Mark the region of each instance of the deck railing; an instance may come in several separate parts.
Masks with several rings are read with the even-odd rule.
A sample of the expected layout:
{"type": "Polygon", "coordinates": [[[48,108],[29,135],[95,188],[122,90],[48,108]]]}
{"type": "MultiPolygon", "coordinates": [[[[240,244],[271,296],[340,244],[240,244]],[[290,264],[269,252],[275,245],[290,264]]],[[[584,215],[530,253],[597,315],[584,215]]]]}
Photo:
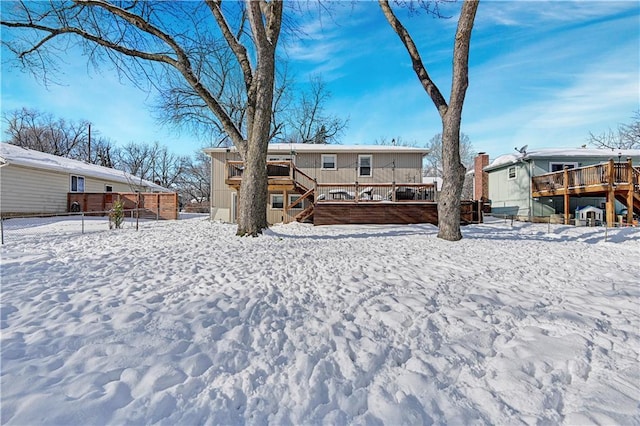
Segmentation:
{"type": "Polygon", "coordinates": [[[315,200],[318,202],[336,201],[343,202],[369,202],[392,201],[435,201],[436,187],[434,183],[355,183],[318,183],[316,186],[316,195],[315,200]]]}
{"type": "MultiPolygon", "coordinates": [[[[286,178],[288,177],[293,179],[292,174],[292,170],[293,168],[291,162],[287,161],[267,161],[267,174],[269,178],[286,178]]],[[[244,172],[245,167],[243,161],[226,161],[226,180],[241,180],[244,172]]]]}
{"type": "MultiPolygon", "coordinates": [[[[566,175],[568,188],[583,187],[598,185],[628,183],[630,162],[620,162],[618,163],[605,163],[572,169],[568,169],[566,175]],[[610,174],[610,164],[613,164],[613,172],[610,174]]],[[[565,187],[565,170],[561,171],[548,173],[538,176],[532,177],[532,192],[551,192],[565,187]]],[[[640,183],[640,172],[635,168],[631,168],[636,186],[640,183]]]]}

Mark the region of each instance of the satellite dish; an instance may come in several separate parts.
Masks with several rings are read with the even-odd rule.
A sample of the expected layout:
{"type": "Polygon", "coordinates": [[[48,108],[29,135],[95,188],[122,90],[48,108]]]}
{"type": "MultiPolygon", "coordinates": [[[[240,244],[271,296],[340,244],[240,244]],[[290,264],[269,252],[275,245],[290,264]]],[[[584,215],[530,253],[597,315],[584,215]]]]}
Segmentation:
{"type": "Polygon", "coordinates": [[[518,149],[517,147],[515,148],[513,148],[522,154],[526,154],[526,150],[528,147],[528,145],[526,145],[522,146],[522,147],[518,149]]]}

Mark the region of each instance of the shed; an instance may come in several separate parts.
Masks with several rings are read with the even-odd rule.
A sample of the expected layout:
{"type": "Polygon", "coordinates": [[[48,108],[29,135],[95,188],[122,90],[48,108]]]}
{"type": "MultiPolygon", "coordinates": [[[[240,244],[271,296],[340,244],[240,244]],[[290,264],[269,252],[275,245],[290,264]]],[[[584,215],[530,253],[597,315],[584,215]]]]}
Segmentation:
{"type": "Polygon", "coordinates": [[[599,208],[592,206],[587,206],[576,209],[576,224],[584,225],[588,224],[593,225],[601,224],[603,220],[603,210],[599,208]]]}

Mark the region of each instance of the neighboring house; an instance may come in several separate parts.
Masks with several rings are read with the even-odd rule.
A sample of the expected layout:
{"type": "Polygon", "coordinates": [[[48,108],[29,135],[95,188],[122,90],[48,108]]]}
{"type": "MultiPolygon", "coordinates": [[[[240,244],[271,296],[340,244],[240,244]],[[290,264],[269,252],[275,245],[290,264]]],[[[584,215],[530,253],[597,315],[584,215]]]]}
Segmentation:
{"type": "MultiPolygon", "coordinates": [[[[423,148],[392,146],[300,144],[270,144],[268,152],[268,168],[270,179],[267,218],[269,224],[291,221],[307,209],[316,200],[388,200],[391,187],[376,186],[385,183],[406,183],[407,193],[394,192],[394,199],[408,193],[414,184],[417,192],[422,185],[422,170],[423,158],[429,151],[423,148]],[[317,190],[312,201],[297,186],[288,186],[286,180],[291,173],[295,172],[303,188],[317,190]],[[282,170],[283,179],[279,182],[273,177],[278,175],[278,170],[282,170]],[[288,169],[287,162],[292,162],[294,170],[288,169]]],[[[241,179],[233,179],[243,168],[236,148],[211,148],[203,150],[211,157],[211,219],[234,223],[237,216],[237,192],[241,179]]]]}
{"type": "MultiPolygon", "coordinates": [[[[632,198],[633,185],[624,186],[628,180],[627,170],[637,178],[640,162],[640,150],[617,150],[585,149],[544,149],[499,156],[483,169],[488,187],[485,191],[491,202],[492,214],[513,216],[523,220],[532,220],[537,217],[549,217],[556,214],[569,215],[580,207],[593,206],[604,209],[609,198],[613,210],[614,200],[606,195],[607,191],[619,191],[614,195],[619,201],[615,202],[615,212],[621,211],[625,206],[620,200],[627,202],[626,193],[630,194],[628,200],[632,198]],[[607,164],[611,160],[618,165],[611,170],[621,176],[609,178],[607,164]],[[563,186],[563,172],[566,166],[570,173],[571,182],[567,182],[567,190],[563,186]],[[553,183],[543,190],[538,187],[539,182],[553,183]],[[634,164],[632,168],[627,167],[628,161],[634,164]],[[583,177],[585,182],[579,182],[583,177]]],[[[478,194],[482,194],[483,188],[476,188],[478,194]]]]}
{"type": "Polygon", "coordinates": [[[60,213],[68,211],[68,193],[151,192],[170,192],[168,189],[127,173],[117,170],[40,152],[5,143],[0,143],[0,211],[2,215],[54,213],[60,213]]]}

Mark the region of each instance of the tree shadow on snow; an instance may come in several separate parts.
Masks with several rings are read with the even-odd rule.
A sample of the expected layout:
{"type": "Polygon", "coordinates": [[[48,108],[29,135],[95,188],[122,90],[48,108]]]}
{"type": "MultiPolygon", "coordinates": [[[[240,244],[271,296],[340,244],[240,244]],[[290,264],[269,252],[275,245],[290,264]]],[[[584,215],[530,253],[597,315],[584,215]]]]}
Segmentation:
{"type": "Polygon", "coordinates": [[[471,225],[462,229],[463,237],[468,239],[537,241],[552,242],[581,242],[589,244],[594,244],[606,242],[611,243],[623,243],[631,241],[640,241],[640,229],[636,228],[574,227],[576,226],[537,224],[519,222],[512,224],[507,223],[501,224],[496,222],[489,224],[471,225]]]}

